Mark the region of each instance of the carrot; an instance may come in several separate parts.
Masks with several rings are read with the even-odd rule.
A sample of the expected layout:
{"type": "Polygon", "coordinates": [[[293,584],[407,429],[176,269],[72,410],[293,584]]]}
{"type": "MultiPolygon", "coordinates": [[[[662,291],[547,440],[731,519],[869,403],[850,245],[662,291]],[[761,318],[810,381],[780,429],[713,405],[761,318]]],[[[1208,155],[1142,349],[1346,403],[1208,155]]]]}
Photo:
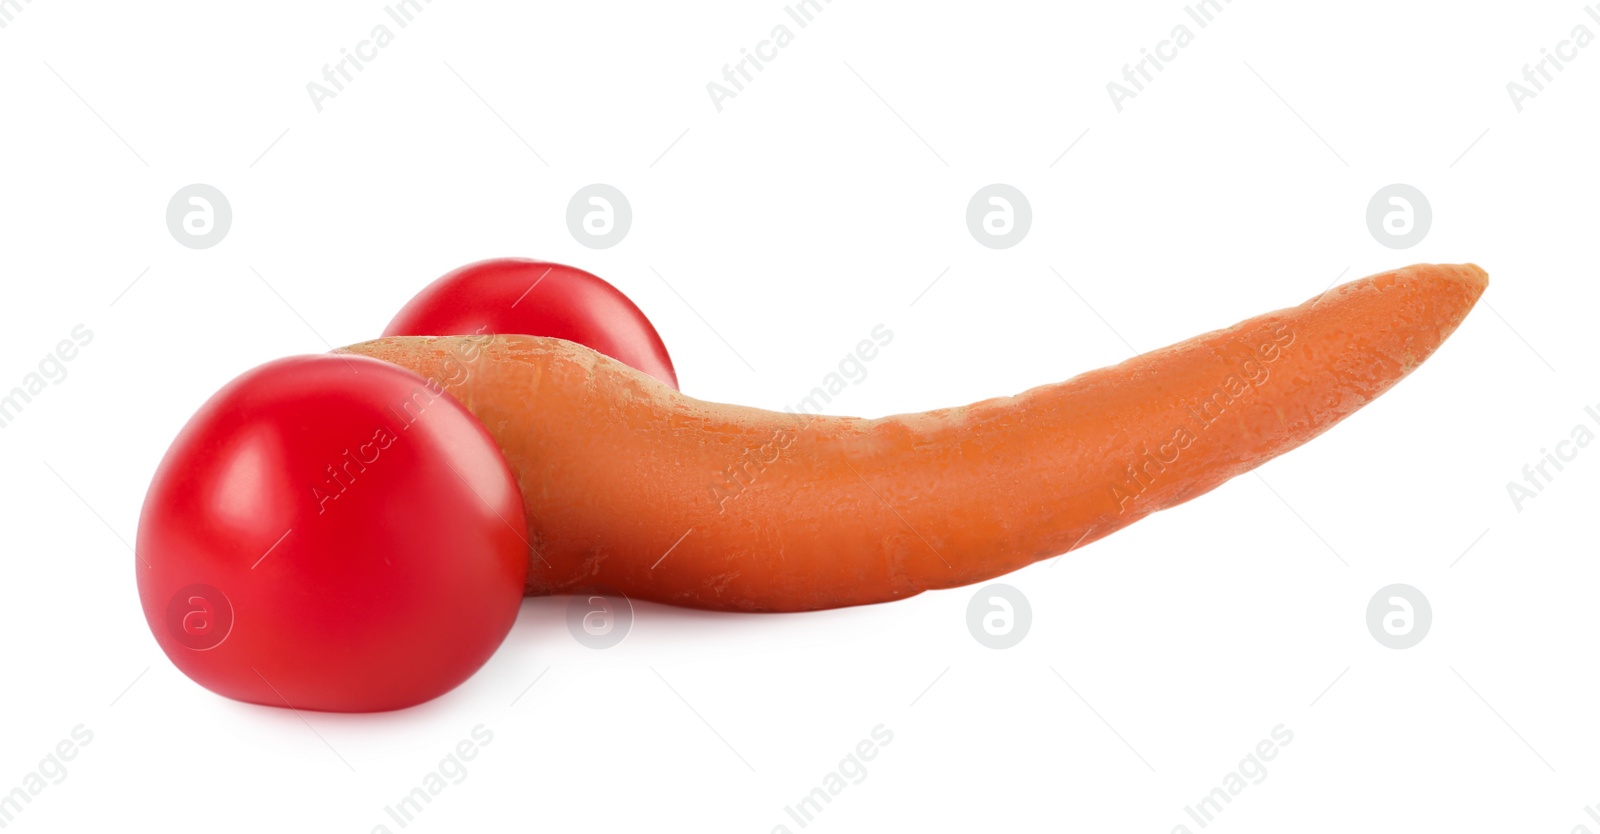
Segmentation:
{"type": "Polygon", "coordinates": [[[425,422],[427,401],[445,390],[477,415],[497,440],[518,479],[526,508],[531,564],[528,594],[610,591],[675,605],[734,611],[798,611],[880,602],[984,580],[1095,541],[1153,512],[1187,501],[1319,435],[1409,374],[1453,332],[1488,285],[1485,271],[1470,265],[1417,265],[1347,283],[1317,298],[1054,384],[962,407],[873,419],[790,414],[698,401],[587,348],[559,340],[526,336],[385,338],[342,349],[402,365],[431,380],[395,411],[425,422]]]}

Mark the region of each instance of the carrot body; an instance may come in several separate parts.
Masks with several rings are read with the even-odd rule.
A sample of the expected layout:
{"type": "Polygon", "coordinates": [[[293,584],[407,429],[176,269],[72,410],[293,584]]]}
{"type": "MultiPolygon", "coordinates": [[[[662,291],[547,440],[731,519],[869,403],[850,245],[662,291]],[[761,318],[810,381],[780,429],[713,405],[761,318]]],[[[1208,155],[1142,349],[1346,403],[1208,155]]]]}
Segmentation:
{"type": "Polygon", "coordinates": [[[790,414],[698,401],[581,346],[559,340],[522,336],[385,338],[343,349],[399,364],[435,381],[481,419],[503,450],[523,490],[531,552],[530,595],[608,590],[659,602],[719,610],[796,611],[880,602],[991,578],[1094,541],[1158,510],[1187,501],[1323,432],[1392,386],[1431,354],[1462,320],[1488,284],[1483,269],[1423,264],[1342,285],[1300,306],[1274,312],[1051,385],[962,407],[874,419],[790,414]]]}

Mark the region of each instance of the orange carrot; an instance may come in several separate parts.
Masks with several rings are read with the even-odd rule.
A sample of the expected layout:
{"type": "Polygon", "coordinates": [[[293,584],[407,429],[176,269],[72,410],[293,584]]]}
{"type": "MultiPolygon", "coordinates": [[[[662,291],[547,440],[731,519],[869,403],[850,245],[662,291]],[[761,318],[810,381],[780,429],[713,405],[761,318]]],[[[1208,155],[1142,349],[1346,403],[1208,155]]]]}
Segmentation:
{"type": "Polygon", "coordinates": [[[477,415],[495,437],[517,476],[525,503],[531,554],[529,594],[619,591],[631,597],[693,607],[737,611],[799,611],[880,602],[985,580],[1099,539],[1157,510],[1180,504],[1311,439],[1387,390],[1426,359],[1459,324],[1487,286],[1487,273],[1474,265],[1418,265],[1349,282],[1297,307],[1273,312],[1058,383],[962,407],[875,419],[789,414],[699,401],[575,343],[528,336],[385,338],[342,349],[399,364],[436,383],[397,408],[426,423],[426,401],[446,390],[477,415]]]}

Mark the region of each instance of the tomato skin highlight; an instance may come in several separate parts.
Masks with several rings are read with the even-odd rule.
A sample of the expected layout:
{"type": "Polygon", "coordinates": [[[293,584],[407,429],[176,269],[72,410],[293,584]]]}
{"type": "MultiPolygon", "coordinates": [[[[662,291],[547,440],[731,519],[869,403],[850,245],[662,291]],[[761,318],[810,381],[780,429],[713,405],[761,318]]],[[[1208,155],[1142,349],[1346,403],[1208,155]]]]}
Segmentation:
{"type": "Polygon", "coordinates": [[[505,258],[480,261],[457,269],[434,281],[404,306],[383,332],[383,336],[441,336],[487,334],[517,334],[558,338],[581,344],[647,374],[677,389],[678,381],[664,342],[643,312],[617,288],[592,273],[571,266],[536,260],[505,258]]]}
{"type": "Polygon", "coordinates": [[[246,702],[298,709],[361,712],[402,709],[444,694],[471,676],[504,640],[519,610],[528,568],[523,500],[505,459],[482,424],[436,384],[387,362],[322,354],[279,359],[242,374],[207,401],[176,437],[153,478],[141,515],[136,546],[138,587],[147,621],[163,651],[187,676],[218,694],[246,702]]]}

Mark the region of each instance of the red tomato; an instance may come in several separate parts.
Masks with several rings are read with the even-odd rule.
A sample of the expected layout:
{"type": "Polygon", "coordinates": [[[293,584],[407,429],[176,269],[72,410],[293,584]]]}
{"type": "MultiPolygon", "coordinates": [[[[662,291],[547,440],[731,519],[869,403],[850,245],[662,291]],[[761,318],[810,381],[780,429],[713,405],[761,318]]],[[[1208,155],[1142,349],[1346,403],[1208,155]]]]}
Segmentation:
{"type": "Polygon", "coordinates": [[[383,336],[430,336],[486,334],[518,334],[553,337],[581,344],[678,388],[676,375],[664,343],[642,311],[618,289],[597,276],[573,267],[542,261],[509,258],[480,261],[454,270],[429,285],[401,310],[384,331],[383,336]]]}
{"type": "MultiPolygon", "coordinates": [[[[143,609],[157,642],[182,672],[218,694],[247,702],[304,709],[349,712],[392,710],[421,703],[449,691],[474,673],[504,640],[518,612],[528,570],[524,512],[518,485],[494,441],[475,417],[434,383],[389,363],[362,357],[323,355],[285,358],[250,370],[215,394],[180,432],[154,475],[139,522],[136,571],[143,609]]],[[[470,346],[460,358],[465,369],[477,356],[470,346]]]]}

